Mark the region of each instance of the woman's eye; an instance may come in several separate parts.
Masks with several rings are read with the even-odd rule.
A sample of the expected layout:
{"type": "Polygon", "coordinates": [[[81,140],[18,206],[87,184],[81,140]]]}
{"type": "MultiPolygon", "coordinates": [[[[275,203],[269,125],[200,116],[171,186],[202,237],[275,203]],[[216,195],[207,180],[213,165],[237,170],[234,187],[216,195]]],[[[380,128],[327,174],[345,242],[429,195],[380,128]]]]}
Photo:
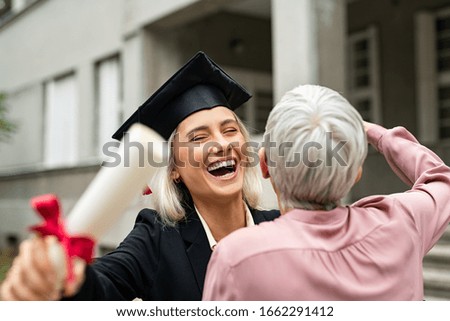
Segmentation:
{"type": "Polygon", "coordinates": [[[234,133],[238,131],[236,128],[229,128],[224,131],[226,133],[234,133]]]}
{"type": "Polygon", "coordinates": [[[207,137],[203,135],[200,135],[192,137],[190,141],[193,142],[198,142],[206,138],[207,137]]]}

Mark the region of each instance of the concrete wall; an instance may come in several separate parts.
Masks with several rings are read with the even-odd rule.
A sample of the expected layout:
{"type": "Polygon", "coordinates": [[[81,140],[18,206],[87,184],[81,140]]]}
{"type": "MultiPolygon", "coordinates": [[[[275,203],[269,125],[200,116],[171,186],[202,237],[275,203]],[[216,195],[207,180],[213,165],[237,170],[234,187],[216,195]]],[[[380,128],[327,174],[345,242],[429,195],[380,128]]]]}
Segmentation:
{"type": "Polygon", "coordinates": [[[71,70],[78,69],[84,62],[98,59],[117,50],[121,40],[122,18],[121,11],[122,1],[118,0],[81,1],[67,0],[60,1],[43,1],[21,16],[4,26],[0,31],[0,43],[2,43],[0,74],[5,76],[0,77],[0,89],[7,90],[18,88],[27,83],[35,83],[71,70]]]}
{"type": "Polygon", "coordinates": [[[94,176],[98,169],[98,166],[67,169],[26,173],[9,177],[3,176],[0,181],[0,245],[4,240],[2,237],[8,233],[15,232],[22,238],[28,234],[26,227],[39,222],[38,216],[31,208],[28,201],[35,196],[49,193],[56,194],[60,198],[62,205],[62,213],[67,214],[80,196],[85,186],[87,186],[94,176]]]}
{"type": "MultiPolygon", "coordinates": [[[[198,6],[197,11],[201,12],[202,7],[208,6],[208,3],[203,2],[196,0],[176,0],[164,1],[132,0],[134,1],[121,0],[124,2],[123,11],[123,23],[124,21],[123,29],[125,36],[148,25],[155,23],[161,23],[160,21],[170,15],[175,14],[185,8],[197,3],[198,6]]],[[[174,21],[180,21],[180,17],[174,21]]],[[[194,15],[186,15],[189,17],[194,15]]]]}
{"type": "Polygon", "coordinates": [[[272,28],[274,100],[279,100],[285,92],[301,84],[320,84],[341,92],[345,90],[345,44],[346,38],[345,7],[345,0],[286,0],[282,1],[272,0],[272,28]]]}

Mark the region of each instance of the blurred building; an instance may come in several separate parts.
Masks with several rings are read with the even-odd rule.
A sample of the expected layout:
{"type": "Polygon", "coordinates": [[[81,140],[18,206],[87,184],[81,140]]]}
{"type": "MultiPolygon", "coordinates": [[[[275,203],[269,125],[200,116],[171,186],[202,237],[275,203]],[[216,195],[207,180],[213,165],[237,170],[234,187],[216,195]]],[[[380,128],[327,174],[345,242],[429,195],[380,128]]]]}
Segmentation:
{"type": "MultiPolygon", "coordinates": [[[[254,97],[239,113],[252,130],[255,140],[259,140],[270,109],[283,93],[299,84],[310,83],[325,85],[345,94],[367,119],[388,126],[404,125],[448,162],[450,153],[450,0],[146,0],[0,0],[0,92],[7,93],[10,116],[19,127],[9,142],[0,144],[0,246],[6,246],[8,240],[25,238],[28,234],[26,227],[39,221],[29,206],[30,197],[55,192],[62,201],[64,213],[68,213],[100,168],[103,145],[123,121],[178,68],[197,51],[202,50],[253,93],[254,97]]],[[[351,201],[366,195],[404,191],[407,187],[391,172],[382,157],[371,150],[365,166],[365,176],[347,199],[351,201]]],[[[450,272],[442,273],[441,266],[449,263],[449,242],[445,238],[428,266],[427,289],[430,296],[441,297],[450,287],[442,288],[441,284],[450,284],[450,272]]],[[[151,202],[151,196],[138,196],[124,216],[101,241],[100,252],[115,247],[131,228],[138,210],[151,202]]],[[[276,201],[269,185],[265,182],[264,206],[276,207],[276,201]]]]}

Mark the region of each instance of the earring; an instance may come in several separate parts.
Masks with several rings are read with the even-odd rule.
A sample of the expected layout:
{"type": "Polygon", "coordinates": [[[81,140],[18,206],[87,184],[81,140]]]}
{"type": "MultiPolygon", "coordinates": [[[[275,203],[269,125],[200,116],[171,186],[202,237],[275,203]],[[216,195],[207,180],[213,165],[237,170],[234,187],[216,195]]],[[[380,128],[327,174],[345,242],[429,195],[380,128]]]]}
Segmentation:
{"type": "Polygon", "coordinates": [[[173,180],[175,184],[177,184],[181,182],[181,180],[179,176],[178,178],[176,178],[173,180]]]}

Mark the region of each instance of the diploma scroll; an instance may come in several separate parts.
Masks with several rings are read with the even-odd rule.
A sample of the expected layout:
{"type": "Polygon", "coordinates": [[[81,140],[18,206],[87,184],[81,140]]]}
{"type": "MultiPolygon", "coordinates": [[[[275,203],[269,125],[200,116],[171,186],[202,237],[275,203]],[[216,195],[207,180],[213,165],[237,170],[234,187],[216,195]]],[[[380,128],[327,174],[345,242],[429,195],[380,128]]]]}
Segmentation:
{"type": "Polygon", "coordinates": [[[66,223],[66,229],[70,234],[88,236],[98,241],[102,236],[121,215],[136,196],[142,192],[147,183],[158,169],[150,164],[162,164],[167,159],[167,145],[161,136],[152,129],[136,122],[130,129],[127,137],[122,140],[119,148],[120,164],[113,165],[102,168],[69,214],[66,223]]]}

